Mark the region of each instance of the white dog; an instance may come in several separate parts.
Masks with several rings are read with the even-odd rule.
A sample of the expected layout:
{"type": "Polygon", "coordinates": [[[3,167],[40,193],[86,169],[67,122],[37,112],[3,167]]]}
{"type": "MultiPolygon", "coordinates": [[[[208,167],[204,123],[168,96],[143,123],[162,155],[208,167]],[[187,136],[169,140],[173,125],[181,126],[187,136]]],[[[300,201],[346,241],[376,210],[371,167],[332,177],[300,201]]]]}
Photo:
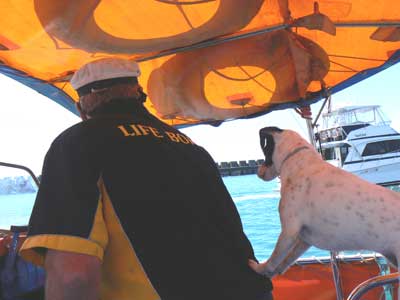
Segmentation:
{"type": "Polygon", "coordinates": [[[383,254],[396,268],[400,258],[400,194],[383,187],[369,183],[352,174],[335,167],[324,161],[311,145],[293,131],[280,129],[275,127],[267,127],[260,130],[261,145],[265,155],[265,164],[258,169],[258,176],[262,179],[268,181],[280,175],[281,183],[281,199],[279,205],[279,210],[282,230],[274,250],[268,261],[259,264],[250,260],[250,266],[259,273],[272,277],[283,272],[312,245],[322,249],[338,251],[347,250],[370,250],[383,254]]]}

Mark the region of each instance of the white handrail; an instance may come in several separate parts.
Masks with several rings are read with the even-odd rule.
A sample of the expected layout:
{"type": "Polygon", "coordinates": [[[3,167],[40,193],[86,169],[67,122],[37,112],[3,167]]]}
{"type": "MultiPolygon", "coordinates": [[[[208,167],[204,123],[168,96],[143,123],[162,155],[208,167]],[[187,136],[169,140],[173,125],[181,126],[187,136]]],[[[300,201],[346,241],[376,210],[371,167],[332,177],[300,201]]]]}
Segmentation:
{"type": "Polygon", "coordinates": [[[400,273],[392,273],[390,274],[381,276],[377,276],[369,279],[365,281],[360,284],[354,289],[353,290],[348,297],[347,300],[356,300],[360,299],[360,297],[373,288],[389,284],[393,284],[399,282],[400,280],[400,273]]]}

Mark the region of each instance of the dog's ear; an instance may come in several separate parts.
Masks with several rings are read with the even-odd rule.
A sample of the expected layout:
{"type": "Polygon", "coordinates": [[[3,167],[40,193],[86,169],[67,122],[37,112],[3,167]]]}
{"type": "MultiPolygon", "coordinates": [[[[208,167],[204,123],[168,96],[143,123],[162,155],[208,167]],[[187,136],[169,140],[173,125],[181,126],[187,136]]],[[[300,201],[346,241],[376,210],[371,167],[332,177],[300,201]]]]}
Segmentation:
{"type": "Polygon", "coordinates": [[[264,165],[269,166],[270,166],[273,164],[272,157],[275,146],[275,143],[272,135],[270,134],[266,134],[262,136],[260,136],[260,144],[265,157],[264,165]]]}
{"type": "Polygon", "coordinates": [[[284,131],[283,130],[277,127],[267,127],[260,129],[259,133],[260,137],[260,144],[265,157],[265,160],[264,165],[266,166],[270,166],[273,164],[272,157],[274,151],[275,145],[274,139],[272,133],[276,133],[276,132],[280,133],[284,131]]]}
{"type": "Polygon", "coordinates": [[[261,132],[266,133],[272,133],[276,132],[280,133],[284,131],[285,130],[280,129],[279,127],[271,126],[269,127],[265,127],[261,129],[260,130],[260,135],[261,133],[261,132]]]}

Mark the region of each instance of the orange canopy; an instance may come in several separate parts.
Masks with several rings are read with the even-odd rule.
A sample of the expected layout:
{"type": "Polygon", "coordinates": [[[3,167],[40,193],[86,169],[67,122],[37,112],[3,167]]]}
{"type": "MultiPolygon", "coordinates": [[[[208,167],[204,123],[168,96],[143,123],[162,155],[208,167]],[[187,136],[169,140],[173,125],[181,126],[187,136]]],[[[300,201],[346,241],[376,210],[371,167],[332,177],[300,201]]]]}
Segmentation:
{"type": "Polygon", "coordinates": [[[345,1],[325,0],[137,0],[0,0],[0,72],[24,83],[73,111],[77,95],[68,82],[72,73],[84,63],[101,57],[117,55],[139,61],[142,72],[140,81],[149,96],[146,106],[151,112],[172,125],[184,125],[208,122],[219,122],[227,119],[264,114],[270,110],[308,104],[357,82],[400,60],[400,2],[396,0],[349,0],[345,1]]]}

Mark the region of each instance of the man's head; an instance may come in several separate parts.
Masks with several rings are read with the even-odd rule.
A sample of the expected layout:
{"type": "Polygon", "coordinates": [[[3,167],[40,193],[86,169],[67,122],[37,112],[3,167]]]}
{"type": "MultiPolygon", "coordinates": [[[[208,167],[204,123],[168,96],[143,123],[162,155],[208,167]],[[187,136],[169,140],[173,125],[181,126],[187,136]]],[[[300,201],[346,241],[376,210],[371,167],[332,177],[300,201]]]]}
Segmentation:
{"type": "Polygon", "coordinates": [[[141,103],[145,101],[146,95],[142,92],[142,88],[138,83],[137,77],[140,76],[140,69],[136,62],[120,58],[105,58],[87,63],[77,70],[71,79],[71,84],[77,92],[79,96],[79,101],[76,106],[80,112],[83,119],[87,119],[92,113],[115,99],[132,98],[138,99],[141,103]]]}

